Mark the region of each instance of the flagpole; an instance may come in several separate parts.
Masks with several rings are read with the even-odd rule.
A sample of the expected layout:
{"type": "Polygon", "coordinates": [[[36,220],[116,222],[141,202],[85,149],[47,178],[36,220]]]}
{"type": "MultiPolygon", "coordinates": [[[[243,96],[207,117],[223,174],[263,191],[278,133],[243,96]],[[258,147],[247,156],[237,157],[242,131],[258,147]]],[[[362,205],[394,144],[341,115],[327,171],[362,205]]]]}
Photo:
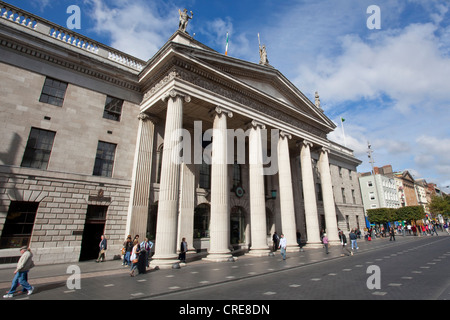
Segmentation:
{"type": "Polygon", "coordinates": [[[227,32],[226,42],[226,46],[225,55],[227,56],[228,55],[228,51],[229,37],[229,33],[227,32]]]}
{"type": "Polygon", "coordinates": [[[343,122],[345,121],[345,119],[341,117],[340,120],[341,118],[342,133],[343,131],[344,144],[346,148],[347,146],[345,134],[343,122]]]}

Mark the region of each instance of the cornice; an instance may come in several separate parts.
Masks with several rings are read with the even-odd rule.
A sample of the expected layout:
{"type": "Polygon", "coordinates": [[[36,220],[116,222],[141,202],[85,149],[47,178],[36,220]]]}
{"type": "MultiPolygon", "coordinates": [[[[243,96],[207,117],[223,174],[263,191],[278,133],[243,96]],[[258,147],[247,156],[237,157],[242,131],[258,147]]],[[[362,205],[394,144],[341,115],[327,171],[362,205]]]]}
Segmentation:
{"type": "Polygon", "coordinates": [[[130,81],[123,80],[117,77],[117,73],[113,75],[112,74],[108,74],[103,71],[96,70],[93,68],[68,60],[67,57],[62,58],[55,54],[52,54],[43,50],[31,47],[20,43],[11,39],[0,38],[0,47],[2,47],[15,51],[20,54],[26,55],[35,59],[38,59],[47,63],[51,63],[60,67],[75,71],[100,80],[105,81],[132,91],[140,92],[140,88],[138,84],[130,81]]]}

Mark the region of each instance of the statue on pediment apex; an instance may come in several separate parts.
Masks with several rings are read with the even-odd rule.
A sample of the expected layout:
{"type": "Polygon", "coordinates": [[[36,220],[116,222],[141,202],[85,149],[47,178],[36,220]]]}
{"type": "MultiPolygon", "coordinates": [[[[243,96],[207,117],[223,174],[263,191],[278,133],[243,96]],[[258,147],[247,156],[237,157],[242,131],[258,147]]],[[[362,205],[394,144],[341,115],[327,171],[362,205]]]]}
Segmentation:
{"type": "Polygon", "coordinates": [[[193,13],[194,12],[190,11],[191,15],[190,17],[187,12],[189,10],[185,9],[182,12],[179,8],[180,21],[179,19],[179,30],[187,33],[186,29],[188,24],[189,20],[193,18],[193,13]]]}

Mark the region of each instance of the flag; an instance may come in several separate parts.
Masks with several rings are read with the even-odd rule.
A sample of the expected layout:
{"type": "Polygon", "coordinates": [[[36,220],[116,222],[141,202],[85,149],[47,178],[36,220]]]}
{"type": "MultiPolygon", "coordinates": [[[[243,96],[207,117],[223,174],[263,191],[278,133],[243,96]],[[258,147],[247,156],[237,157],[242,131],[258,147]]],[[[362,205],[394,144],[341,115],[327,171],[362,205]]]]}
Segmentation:
{"type": "Polygon", "coordinates": [[[345,119],[341,117],[341,122],[344,122],[345,120],[345,119]]]}
{"type": "Polygon", "coordinates": [[[228,33],[227,31],[226,46],[225,55],[229,54],[228,53],[228,49],[229,39],[228,33]]]}

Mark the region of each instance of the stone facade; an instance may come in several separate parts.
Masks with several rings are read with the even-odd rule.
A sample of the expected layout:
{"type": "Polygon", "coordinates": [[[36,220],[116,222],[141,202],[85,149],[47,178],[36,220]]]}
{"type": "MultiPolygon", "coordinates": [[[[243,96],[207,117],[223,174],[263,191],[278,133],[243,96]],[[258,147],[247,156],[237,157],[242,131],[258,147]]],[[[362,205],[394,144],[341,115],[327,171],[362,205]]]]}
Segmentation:
{"type": "MultiPolygon", "coordinates": [[[[323,229],[328,233],[331,241],[338,242],[337,231],[364,226],[364,213],[356,173],[359,162],[351,150],[328,140],[326,135],[336,128],[317,103],[313,104],[276,69],[221,55],[178,30],[148,63],[144,62],[15,8],[2,4],[0,14],[0,76],[2,80],[0,110],[2,114],[0,132],[4,142],[0,147],[0,233],[4,230],[7,220],[15,215],[11,211],[16,203],[38,203],[29,244],[38,263],[76,262],[83,257],[87,248],[98,246],[93,230],[106,234],[109,241],[107,258],[116,258],[127,234],[149,236],[155,243],[154,265],[169,267],[177,260],[177,249],[182,237],[187,239],[191,253],[207,251],[206,260],[227,261],[239,250],[256,256],[270,253],[272,232],[285,233],[291,251],[299,250],[300,241],[308,247],[321,246],[320,236],[323,229]],[[32,128],[53,131],[55,136],[46,168],[34,169],[22,164],[32,128]],[[110,176],[93,175],[99,141],[116,145],[110,176]],[[47,78],[68,83],[62,107],[39,101],[47,78]],[[103,115],[108,96],[123,100],[120,121],[105,119],[103,115]],[[171,156],[180,152],[178,132],[183,132],[183,162],[175,162],[171,156]],[[222,138],[230,129],[235,135],[233,144],[222,138]],[[207,148],[211,149],[211,166],[203,164],[207,148]],[[228,154],[241,143],[242,149],[230,161],[228,154]],[[214,129],[213,140],[204,133],[214,129]]],[[[14,249],[0,249],[0,257],[16,256],[14,249]]]]}

